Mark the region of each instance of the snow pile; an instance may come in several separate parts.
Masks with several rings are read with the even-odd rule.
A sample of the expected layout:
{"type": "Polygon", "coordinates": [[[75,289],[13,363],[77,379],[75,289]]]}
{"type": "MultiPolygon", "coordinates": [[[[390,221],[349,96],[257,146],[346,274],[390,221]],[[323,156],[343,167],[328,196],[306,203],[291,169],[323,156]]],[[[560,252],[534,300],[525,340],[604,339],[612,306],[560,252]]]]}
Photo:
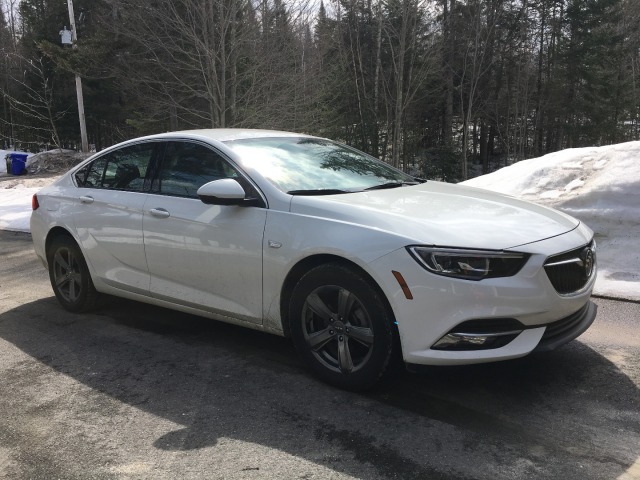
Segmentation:
{"type": "Polygon", "coordinates": [[[76,152],[72,150],[56,149],[37,153],[27,160],[28,166],[28,172],[32,174],[40,174],[63,173],[84,160],[89,157],[91,153],[76,152]]]}
{"type": "Polygon", "coordinates": [[[16,151],[0,150],[0,176],[11,175],[7,170],[5,158],[8,153],[24,153],[28,155],[26,162],[28,173],[33,174],[35,173],[40,174],[63,173],[87,158],[91,153],[76,152],[72,150],[59,149],[55,149],[34,154],[26,152],[16,151]]]}
{"type": "Polygon", "coordinates": [[[0,184],[0,230],[4,230],[30,232],[31,200],[32,196],[41,188],[26,187],[22,184],[15,185],[11,188],[2,188],[6,185],[0,184]]]}
{"type": "Polygon", "coordinates": [[[612,146],[570,149],[523,161],[489,174],[462,183],[467,185],[500,192],[561,210],[585,222],[595,233],[599,270],[595,288],[596,294],[640,300],[640,140],[612,146]]]}

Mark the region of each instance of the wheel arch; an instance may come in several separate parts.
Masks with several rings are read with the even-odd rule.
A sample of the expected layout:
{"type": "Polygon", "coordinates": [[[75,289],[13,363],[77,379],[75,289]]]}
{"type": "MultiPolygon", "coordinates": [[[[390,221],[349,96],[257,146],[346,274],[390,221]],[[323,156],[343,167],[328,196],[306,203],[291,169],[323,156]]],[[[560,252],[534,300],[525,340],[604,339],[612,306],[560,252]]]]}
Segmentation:
{"type": "MultiPolygon", "coordinates": [[[[393,309],[386,295],[380,286],[370,274],[358,264],[352,261],[340,256],[332,254],[315,254],[300,260],[290,269],[283,283],[280,298],[280,312],[282,323],[283,332],[286,337],[290,337],[290,327],[289,308],[293,291],[296,285],[303,276],[310,270],[318,266],[332,263],[341,265],[352,269],[363,275],[370,283],[380,296],[387,308],[391,318],[396,318],[393,309]]],[[[397,331],[396,325],[393,325],[395,331],[397,331]]]]}
{"type": "Polygon", "coordinates": [[[73,240],[77,245],[78,243],[72,234],[68,230],[63,227],[55,226],[48,233],[45,242],[45,255],[47,258],[47,262],[49,261],[48,257],[50,248],[54,240],[62,236],[66,236],[73,240]]]}
{"type": "Polygon", "coordinates": [[[97,307],[100,298],[92,279],[92,275],[79,243],[70,231],[63,227],[55,226],[47,234],[45,241],[45,253],[50,281],[56,297],[63,308],[72,313],[77,313],[90,311],[97,307]],[[61,254],[59,262],[57,255],[62,249],[67,250],[61,254]],[[68,291],[62,290],[68,287],[68,291]]]}

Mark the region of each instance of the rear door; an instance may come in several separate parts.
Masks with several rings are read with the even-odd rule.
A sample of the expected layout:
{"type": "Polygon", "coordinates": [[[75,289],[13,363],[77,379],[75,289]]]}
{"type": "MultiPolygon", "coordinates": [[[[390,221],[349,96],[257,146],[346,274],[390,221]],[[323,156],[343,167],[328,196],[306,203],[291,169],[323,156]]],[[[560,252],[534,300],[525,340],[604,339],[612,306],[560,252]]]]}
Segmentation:
{"type": "Polygon", "coordinates": [[[76,179],[78,196],[73,217],[78,239],[97,276],[106,283],[114,287],[138,293],[149,294],[149,275],[145,257],[142,230],[143,207],[145,202],[145,192],[150,186],[151,166],[163,145],[161,142],[148,142],[128,146],[108,153],[96,159],[76,174],[76,179]]]}
{"type": "Polygon", "coordinates": [[[168,144],[159,175],[152,185],[152,191],[145,205],[143,224],[145,250],[150,276],[150,292],[157,298],[254,323],[262,323],[262,242],[266,218],[266,209],[262,207],[249,207],[206,205],[197,198],[196,192],[200,186],[210,181],[225,178],[235,178],[247,189],[252,188],[250,182],[221,155],[209,146],[190,141],[175,141],[168,144]]]}

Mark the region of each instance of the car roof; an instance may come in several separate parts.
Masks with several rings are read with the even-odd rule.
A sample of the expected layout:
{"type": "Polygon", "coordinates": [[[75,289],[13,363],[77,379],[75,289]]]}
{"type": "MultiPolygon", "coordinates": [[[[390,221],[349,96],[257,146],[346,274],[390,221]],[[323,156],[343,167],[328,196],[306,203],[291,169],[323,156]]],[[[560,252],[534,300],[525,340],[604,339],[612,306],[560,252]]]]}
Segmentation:
{"type": "Polygon", "coordinates": [[[264,129],[216,128],[211,129],[199,129],[176,131],[150,135],[131,139],[115,144],[97,152],[78,165],[79,168],[86,163],[93,161],[95,157],[102,155],[126,146],[131,145],[150,140],[182,140],[186,139],[203,140],[212,140],[220,142],[254,138],[300,137],[317,138],[307,134],[264,129]]]}
{"type": "Polygon", "coordinates": [[[273,130],[259,129],[219,128],[221,129],[202,129],[178,131],[149,136],[148,138],[201,138],[211,139],[223,142],[242,139],[272,137],[298,137],[303,136],[308,137],[309,135],[291,132],[273,130]]]}

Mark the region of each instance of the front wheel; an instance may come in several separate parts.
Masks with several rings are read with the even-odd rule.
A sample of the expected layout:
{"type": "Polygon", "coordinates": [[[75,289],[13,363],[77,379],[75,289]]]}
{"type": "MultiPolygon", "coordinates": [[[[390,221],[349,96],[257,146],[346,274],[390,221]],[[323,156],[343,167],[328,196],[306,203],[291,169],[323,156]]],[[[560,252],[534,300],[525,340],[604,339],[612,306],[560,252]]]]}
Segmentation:
{"type": "Polygon", "coordinates": [[[289,312],[291,335],[298,352],[319,377],[331,384],[350,390],[363,390],[371,387],[388,373],[393,352],[393,317],[387,304],[368,278],[356,270],[339,264],[327,264],[313,268],[302,277],[294,289],[289,312]]]}
{"type": "Polygon", "coordinates": [[[60,304],[67,310],[71,312],[79,312],[91,310],[96,306],[98,295],[91,279],[87,265],[80,249],[73,239],[67,236],[61,236],[54,239],[47,253],[48,260],[50,281],[54,292],[60,304]]]}

